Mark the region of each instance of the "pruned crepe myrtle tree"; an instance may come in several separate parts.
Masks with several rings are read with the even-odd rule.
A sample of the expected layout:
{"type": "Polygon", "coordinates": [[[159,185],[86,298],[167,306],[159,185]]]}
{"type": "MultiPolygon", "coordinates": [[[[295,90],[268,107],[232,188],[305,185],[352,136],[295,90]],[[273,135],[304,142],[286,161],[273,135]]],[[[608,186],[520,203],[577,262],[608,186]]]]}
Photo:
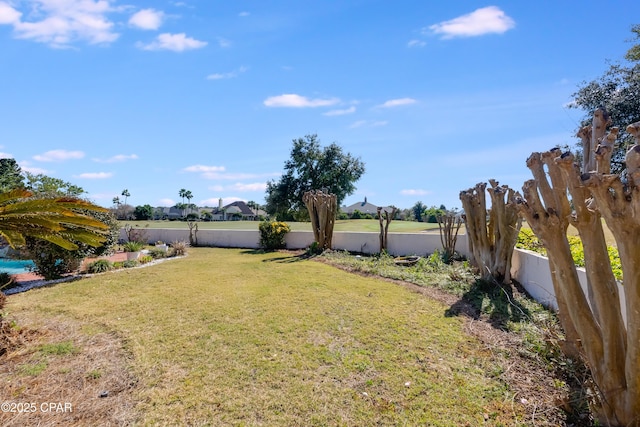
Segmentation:
{"type": "Polygon", "coordinates": [[[598,413],[599,420],[607,425],[640,426],[640,246],[637,241],[640,236],[640,121],[626,127],[626,132],[635,138],[635,143],[625,155],[628,182],[623,182],[618,174],[610,174],[608,163],[613,149],[611,142],[617,133],[616,129],[605,135],[603,128],[596,131],[602,134],[598,147],[593,147],[595,168],[582,174],[571,153],[563,154],[557,149],[542,153],[533,153],[527,161],[535,179],[526,182],[523,187],[523,199],[519,199],[518,208],[547,250],[559,311],[559,317],[565,331],[569,349],[579,350],[589,364],[601,403],[598,413]],[[579,232],[584,248],[585,267],[587,275],[587,292],[582,291],[565,232],[569,224],[574,225],[579,232]],[[601,218],[605,220],[617,243],[624,276],[624,299],[621,304],[617,285],[610,264],[601,218]],[[622,304],[628,320],[624,325],[622,304]]]}
{"type": "Polygon", "coordinates": [[[456,246],[458,233],[462,223],[462,217],[455,211],[445,211],[443,214],[437,215],[437,218],[440,234],[441,243],[444,251],[443,256],[445,262],[453,261],[455,254],[455,248],[456,246]]]}
{"type": "Polygon", "coordinates": [[[310,218],[315,241],[317,242],[319,250],[331,249],[332,245],[332,240],[337,210],[337,197],[333,194],[328,194],[322,191],[310,191],[303,194],[303,201],[309,213],[310,218]]]}
{"type": "Polygon", "coordinates": [[[388,230],[391,222],[395,217],[398,212],[398,208],[391,206],[391,212],[387,208],[377,207],[377,215],[379,220],[380,232],[379,236],[380,246],[380,253],[382,253],[388,249],[388,230]]]}
{"type": "Polygon", "coordinates": [[[485,191],[487,183],[478,183],[475,187],[461,192],[460,197],[465,214],[464,215],[470,251],[472,255],[474,264],[479,270],[485,280],[491,280],[500,283],[510,283],[510,273],[512,256],[521,224],[521,220],[514,201],[515,192],[506,185],[501,186],[494,180],[489,180],[491,187],[487,189],[491,198],[491,210],[487,212],[485,191]]]}

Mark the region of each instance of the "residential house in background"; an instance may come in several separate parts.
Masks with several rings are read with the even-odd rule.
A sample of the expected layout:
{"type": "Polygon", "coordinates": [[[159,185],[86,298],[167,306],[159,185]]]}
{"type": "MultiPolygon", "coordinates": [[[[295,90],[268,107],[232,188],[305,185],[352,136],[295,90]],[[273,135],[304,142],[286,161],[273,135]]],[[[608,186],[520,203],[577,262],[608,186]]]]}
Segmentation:
{"type": "MultiPolygon", "coordinates": [[[[355,203],[349,206],[342,206],[340,210],[345,213],[351,217],[356,210],[363,214],[367,214],[371,215],[375,217],[377,213],[378,206],[368,202],[365,196],[364,201],[355,203]]],[[[392,207],[387,206],[382,207],[383,211],[390,212],[392,211],[392,207]]]]}
{"type": "Polygon", "coordinates": [[[251,221],[256,220],[261,217],[266,217],[266,212],[259,209],[252,209],[243,201],[237,201],[223,206],[222,199],[219,199],[219,205],[217,208],[205,207],[195,209],[191,208],[182,209],[175,207],[158,207],[154,209],[153,220],[175,220],[182,219],[192,213],[198,214],[198,218],[202,220],[220,221],[239,220],[244,220],[251,221]]]}
{"type": "Polygon", "coordinates": [[[220,199],[218,208],[211,209],[212,220],[217,221],[242,220],[253,221],[260,215],[253,210],[243,201],[238,201],[222,206],[222,199],[220,199]]]}

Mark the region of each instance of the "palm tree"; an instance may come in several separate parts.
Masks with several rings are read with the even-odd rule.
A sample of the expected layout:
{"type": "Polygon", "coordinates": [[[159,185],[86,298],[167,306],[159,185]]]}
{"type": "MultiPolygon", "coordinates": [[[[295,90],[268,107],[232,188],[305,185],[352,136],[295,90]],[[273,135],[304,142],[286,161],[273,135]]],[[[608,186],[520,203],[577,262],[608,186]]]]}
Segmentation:
{"type": "Polygon", "coordinates": [[[186,206],[184,202],[185,196],[186,198],[187,190],[183,188],[179,190],[179,197],[183,198],[182,199],[181,207],[182,211],[182,215],[183,217],[185,216],[185,212],[186,206]]]}
{"type": "Polygon", "coordinates": [[[121,194],[121,195],[125,197],[124,202],[125,207],[127,203],[127,199],[130,195],[130,194],[128,190],[129,189],[124,189],[121,194]]]}
{"type": "Polygon", "coordinates": [[[42,198],[31,198],[32,193],[23,189],[16,189],[9,192],[0,194],[0,233],[12,247],[25,245],[27,236],[49,242],[68,250],[78,250],[78,243],[82,243],[98,248],[107,238],[108,228],[106,224],[80,212],[77,210],[87,210],[97,212],[107,212],[108,210],[86,201],[70,197],[42,198]]]}
{"type": "Polygon", "coordinates": [[[124,189],[121,194],[124,198],[124,203],[122,204],[123,210],[122,215],[124,219],[129,219],[129,212],[127,203],[127,199],[130,195],[128,189],[124,189]]]}
{"type": "Polygon", "coordinates": [[[191,213],[192,206],[190,201],[193,197],[193,195],[191,191],[187,190],[184,195],[184,196],[188,201],[188,207],[191,213]]]}

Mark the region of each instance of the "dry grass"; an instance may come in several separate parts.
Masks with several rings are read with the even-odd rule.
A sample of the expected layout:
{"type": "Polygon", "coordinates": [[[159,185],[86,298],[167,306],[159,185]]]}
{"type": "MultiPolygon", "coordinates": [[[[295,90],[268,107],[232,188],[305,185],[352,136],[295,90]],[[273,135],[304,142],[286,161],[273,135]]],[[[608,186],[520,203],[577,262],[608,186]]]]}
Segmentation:
{"type": "Polygon", "coordinates": [[[111,333],[83,328],[79,322],[57,316],[49,316],[45,319],[30,316],[25,313],[15,319],[20,324],[28,324],[31,331],[28,337],[18,349],[7,353],[0,365],[0,382],[3,386],[0,396],[3,402],[12,402],[14,412],[0,411],[0,425],[8,427],[36,425],[45,426],[107,426],[128,424],[134,416],[132,393],[134,382],[127,369],[128,362],[119,339],[111,333]],[[56,406],[50,407],[50,402],[56,406]]]}
{"type": "Polygon", "coordinates": [[[380,279],[354,275],[317,262],[301,261],[291,254],[196,248],[187,257],[143,269],[121,271],[9,297],[8,310],[20,324],[43,332],[27,346],[5,356],[0,381],[12,388],[2,391],[1,399],[72,402],[73,414],[22,414],[20,419],[5,418],[0,421],[17,425],[127,425],[471,425],[527,425],[527,408],[496,372],[492,345],[468,334],[469,324],[461,318],[444,316],[449,306],[380,279]],[[112,390],[108,398],[97,398],[102,390],[112,390]]]}

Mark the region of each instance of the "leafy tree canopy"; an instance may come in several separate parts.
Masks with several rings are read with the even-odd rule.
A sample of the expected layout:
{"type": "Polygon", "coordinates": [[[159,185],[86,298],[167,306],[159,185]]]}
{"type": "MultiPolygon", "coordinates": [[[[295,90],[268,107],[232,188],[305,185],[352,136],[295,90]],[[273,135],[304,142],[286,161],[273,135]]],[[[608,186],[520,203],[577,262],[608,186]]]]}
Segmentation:
{"type": "Polygon", "coordinates": [[[414,217],[416,221],[421,222],[423,221],[423,214],[427,206],[422,203],[421,201],[417,201],[412,208],[412,212],[414,217]]]}
{"type": "Polygon", "coordinates": [[[135,219],[138,220],[149,220],[153,218],[153,215],[154,211],[153,207],[147,204],[143,205],[140,205],[135,207],[134,214],[135,219]]]}
{"type": "Polygon", "coordinates": [[[11,158],[2,158],[0,161],[0,192],[6,192],[16,188],[22,188],[24,185],[24,177],[22,174],[22,170],[15,160],[11,158]]]}
{"type": "Polygon", "coordinates": [[[83,188],[57,178],[50,177],[43,174],[33,174],[26,171],[26,188],[32,192],[35,196],[44,197],[66,196],[71,197],[79,197],[86,192],[83,188]]]}
{"type": "Polygon", "coordinates": [[[336,195],[338,207],[346,197],[356,190],[355,184],[365,171],[365,165],[361,160],[348,153],[344,153],[341,147],[335,143],[325,147],[321,147],[317,135],[307,135],[303,138],[294,139],[290,159],[285,162],[284,173],[278,182],[273,180],[267,183],[266,196],[266,211],[282,220],[291,219],[293,215],[301,211],[306,211],[302,199],[304,193],[313,190],[322,190],[336,195]]]}
{"type": "Polygon", "coordinates": [[[595,80],[581,83],[577,92],[573,94],[574,100],[573,107],[585,110],[585,116],[581,126],[590,124],[593,113],[597,108],[602,107],[607,111],[612,125],[620,127],[619,143],[612,157],[611,173],[620,173],[624,168],[624,155],[632,141],[631,136],[624,131],[627,125],[640,120],[640,65],[640,24],[632,27],[631,31],[634,35],[632,42],[636,43],[628,51],[625,58],[628,62],[624,64],[616,63],[611,64],[609,68],[602,76],[595,80]]]}

